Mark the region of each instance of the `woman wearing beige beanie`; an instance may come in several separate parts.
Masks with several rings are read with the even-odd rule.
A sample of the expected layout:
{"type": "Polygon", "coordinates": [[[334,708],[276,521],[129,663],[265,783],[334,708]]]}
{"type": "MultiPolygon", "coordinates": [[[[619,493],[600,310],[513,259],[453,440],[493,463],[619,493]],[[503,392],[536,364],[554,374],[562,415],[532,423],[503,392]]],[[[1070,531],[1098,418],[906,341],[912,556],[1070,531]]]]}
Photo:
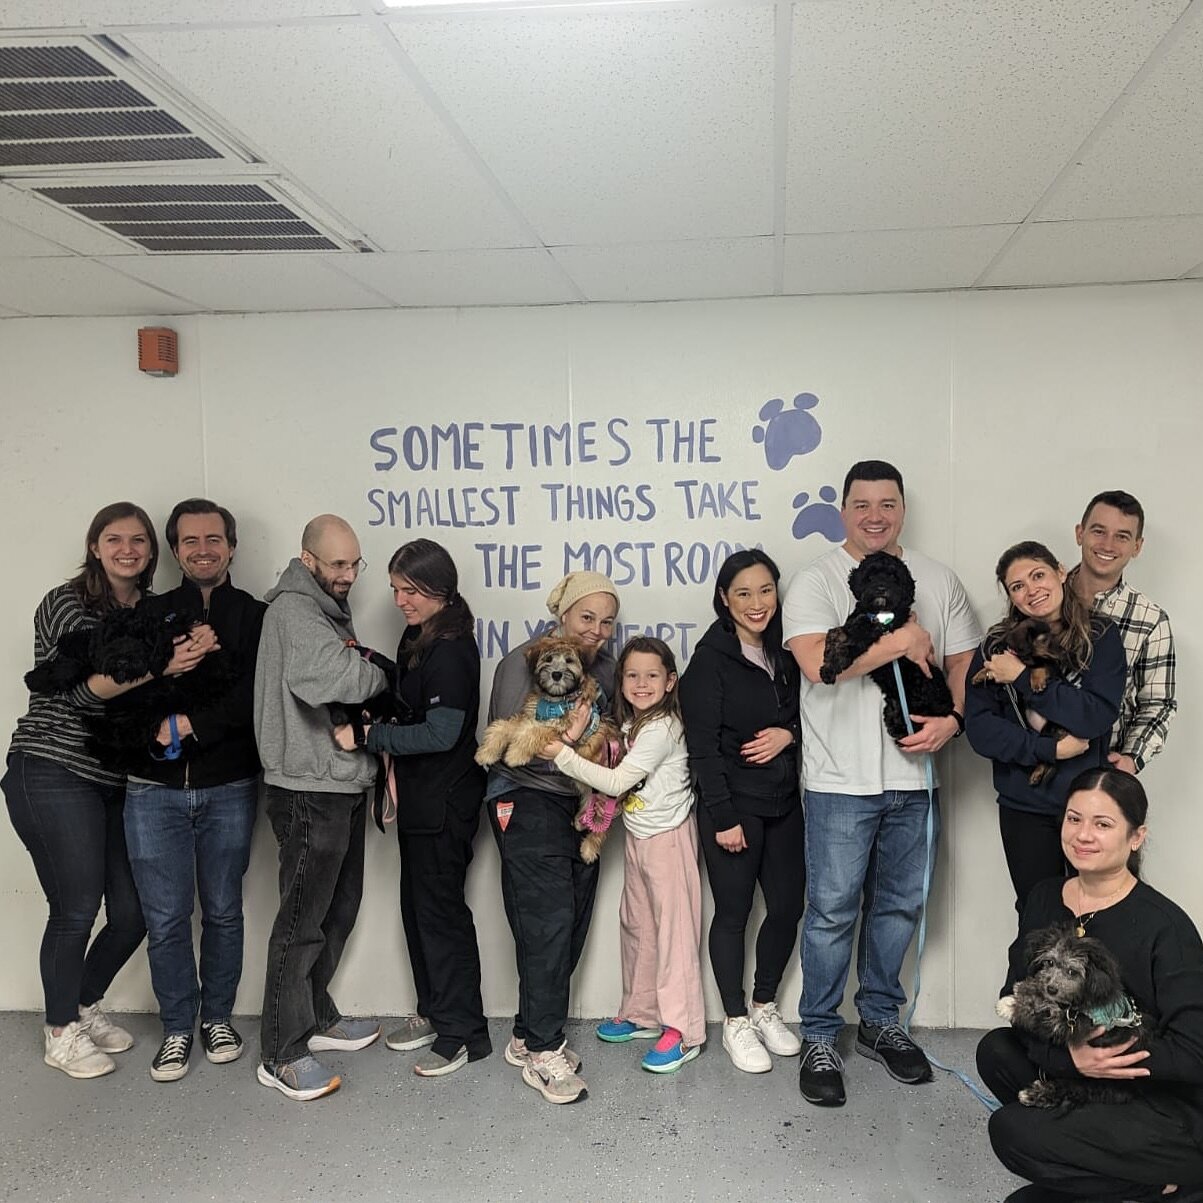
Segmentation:
{"type": "MultiPolygon", "coordinates": [[[[570,978],[581,953],[590,922],[598,876],[598,863],[584,864],[579,855],[580,835],[572,825],[579,798],[578,786],[548,761],[537,760],[528,766],[513,768],[499,764],[490,769],[484,800],[500,854],[503,901],[514,938],[520,995],[511,1038],[505,1050],[506,1061],[522,1069],[524,1081],[553,1103],[573,1103],[586,1094],[586,1086],[577,1072],[581,1059],[567,1047],[564,1029],[568,1011],[570,978]]],[[[608,647],[620,601],[611,580],[595,572],[574,572],[560,580],[546,599],[549,611],[557,621],[556,632],[579,639],[590,662],[590,671],[607,699],[614,695],[615,660],[608,647]]],[[[495,672],[488,714],[489,722],[517,713],[533,686],[524,651],[538,636],[505,655],[495,672]]]]}

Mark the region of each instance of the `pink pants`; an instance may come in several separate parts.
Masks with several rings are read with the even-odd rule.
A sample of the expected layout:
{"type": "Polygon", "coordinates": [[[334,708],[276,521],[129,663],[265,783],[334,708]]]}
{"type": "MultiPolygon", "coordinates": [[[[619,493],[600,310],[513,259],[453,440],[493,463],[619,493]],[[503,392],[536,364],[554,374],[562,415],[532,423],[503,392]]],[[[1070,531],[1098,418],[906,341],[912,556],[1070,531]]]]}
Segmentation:
{"type": "Polygon", "coordinates": [[[687,1047],[705,1042],[705,1016],[700,964],[701,898],[696,825],[692,815],[677,828],[642,840],[627,834],[625,846],[624,885],[620,905],[623,998],[618,1017],[644,1027],[668,1026],[679,1030],[687,1047]]]}

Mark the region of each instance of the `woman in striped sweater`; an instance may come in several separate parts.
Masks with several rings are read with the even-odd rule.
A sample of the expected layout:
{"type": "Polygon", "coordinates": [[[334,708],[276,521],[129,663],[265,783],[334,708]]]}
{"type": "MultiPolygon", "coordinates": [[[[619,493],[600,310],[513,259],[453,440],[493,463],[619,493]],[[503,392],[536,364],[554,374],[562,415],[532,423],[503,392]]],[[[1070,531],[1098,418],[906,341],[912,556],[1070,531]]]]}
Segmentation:
{"type": "MultiPolygon", "coordinates": [[[[86,750],[85,715],[102,709],[104,701],[140,684],[121,685],[96,673],[65,693],[31,693],[29,711],[19,720],[11,742],[2,788],[14,829],[30,853],[48,902],[49,916],[42,939],[40,961],[46,1008],[45,1063],[79,1079],[101,1076],[116,1068],[109,1053],[124,1051],[134,1044],[129,1033],[109,1022],[99,1006],[107,987],[144,938],[145,927],[127,856],[123,827],[124,777],[105,770],[86,750]],[[103,897],[107,923],[89,944],[89,937],[103,897]]],[[[61,638],[74,630],[95,627],[111,610],[135,605],[149,590],[159,555],[155,533],[147,514],[133,503],[118,502],[99,510],[86,533],[84,562],[76,576],[45,594],[34,615],[35,665],[52,657],[61,638]]],[[[165,672],[178,673],[194,667],[215,642],[210,628],[198,628],[176,651],[165,672]]]]}

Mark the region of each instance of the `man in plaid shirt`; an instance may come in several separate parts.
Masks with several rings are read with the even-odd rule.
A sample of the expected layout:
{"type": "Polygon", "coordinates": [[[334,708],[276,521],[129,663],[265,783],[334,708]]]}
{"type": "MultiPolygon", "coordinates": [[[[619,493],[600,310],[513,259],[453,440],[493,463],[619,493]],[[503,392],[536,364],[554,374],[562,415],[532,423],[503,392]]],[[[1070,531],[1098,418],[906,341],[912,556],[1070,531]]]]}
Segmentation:
{"type": "Polygon", "coordinates": [[[1127,492],[1117,490],[1098,493],[1090,502],[1074,533],[1082,554],[1080,564],[1072,570],[1067,581],[1094,612],[1115,622],[1123,640],[1127,662],[1127,677],[1119,720],[1113,730],[1109,760],[1114,767],[1136,775],[1164,745],[1170,721],[1176,710],[1174,644],[1168,616],[1162,608],[1126,583],[1122,577],[1127,564],[1139,554],[1143,543],[1144,511],[1138,500],[1127,492]]]}

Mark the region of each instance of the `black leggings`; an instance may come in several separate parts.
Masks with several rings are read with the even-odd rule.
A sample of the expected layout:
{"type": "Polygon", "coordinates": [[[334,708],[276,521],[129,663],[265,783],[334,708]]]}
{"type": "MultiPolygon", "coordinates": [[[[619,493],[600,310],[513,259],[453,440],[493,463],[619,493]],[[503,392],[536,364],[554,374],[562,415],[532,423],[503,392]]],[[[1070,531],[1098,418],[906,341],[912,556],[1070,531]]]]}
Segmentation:
{"type": "Polygon", "coordinates": [[[748,848],[735,854],[722,849],[715,840],[716,829],[707,807],[697,806],[698,827],[714,903],[714,913],[709,932],[709,954],[726,1015],[733,1018],[747,1014],[744,991],[744,936],[758,880],[767,910],[757,936],[753,1002],[761,1004],[774,1000],[789,957],[795,948],[805,900],[805,845],[803,812],[799,804],[781,817],[770,818],[741,814],[740,821],[748,848]]]}
{"type": "Polygon", "coordinates": [[[984,1083],[1005,1106],[991,1115],[987,1129],[993,1149],[1006,1169],[1069,1201],[1086,1198],[1101,1203],[1160,1200],[1164,1185],[1197,1186],[1203,1183],[1203,1152],[1192,1133],[1199,1121],[1184,1103],[1166,1092],[1153,1092],[1125,1104],[1089,1104],[1058,1110],[1027,1107],[1017,1102],[1017,1092],[1038,1077],[1038,1067],[1029,1059],[1019,1036],[1009,1027],[988,1032],[977,1048],[977,1065],[984,1083]]]}
{"type": "Polygon", "coordinates": [[[1016,896],[1016,909],[1021,911],[1031,889],[1041,881],[1051,877],[1066,877],[1071,871],[1065,859],[1060,838],[1062,822],[1060,815],[1042,814],[1019,810],[1001,801],[999,807],[999,827],[1008,869],[1016,896]]]}

